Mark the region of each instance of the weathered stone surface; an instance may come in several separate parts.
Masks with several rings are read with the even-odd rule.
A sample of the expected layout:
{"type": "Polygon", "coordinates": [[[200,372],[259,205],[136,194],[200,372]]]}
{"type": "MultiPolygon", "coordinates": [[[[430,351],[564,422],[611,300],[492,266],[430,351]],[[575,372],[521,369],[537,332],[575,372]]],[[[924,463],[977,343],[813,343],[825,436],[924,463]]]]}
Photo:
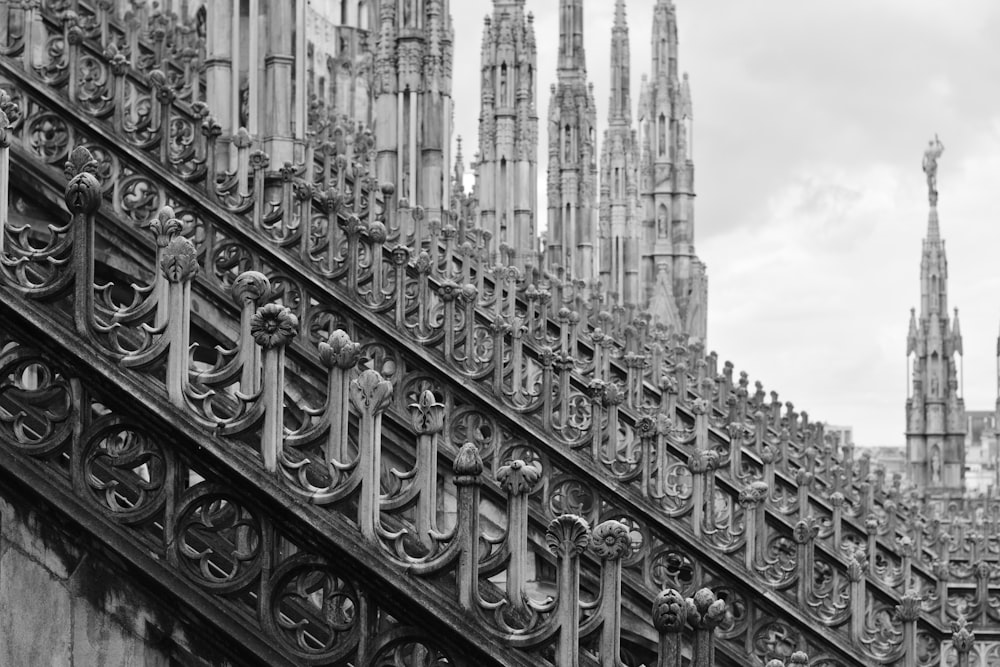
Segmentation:
{"type": "Polygon", "coordinates": [[[141,638],[124,630],[115,619],[99,610],[95,610],[85,599],[74,598],[72,611],[73,625],[72,646],[74,665],[101,665],[107,667],[128,667],[140,665],[147,667],[168,667],[170,663],[169,657],[151,647],[141,638]]]}
{"type": "MultiPolygon", "coordinates": [[[[0,638],[0,665],[46,666],[63,667],[72,664],[72,603],[70,591],[44,567],[18,548],[10,546],[0,559],[0,638]]],[[[80,664],[102,664],[98,663],[75,663],[80,664]]]]}
{"type": "Polygon", "coordinates": [[[37,513],[30,508],[18,506],[14,500],[0,496],[0,535],[25,553],[29,554],[55,577],[59,579],[67,579],[79,563],[83,555],[79,548],[64,538],[63,534],[50,523],[40,519],[37,513]]]}

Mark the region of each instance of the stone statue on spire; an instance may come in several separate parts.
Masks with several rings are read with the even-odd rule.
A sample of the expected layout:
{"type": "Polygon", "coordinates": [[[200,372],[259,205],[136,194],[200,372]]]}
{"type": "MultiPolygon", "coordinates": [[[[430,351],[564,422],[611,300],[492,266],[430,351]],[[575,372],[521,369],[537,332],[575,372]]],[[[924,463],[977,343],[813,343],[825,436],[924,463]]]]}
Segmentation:
{"type": "Polygon", "coordinates": [[[930,141],[927,149],[925,150],[923,160],[923,171],[926,173],[929,192],[929,199],[931,206],[936,206],[938,197],[936,174],[937,174],[937,162],[944,151],[944,146],[940,141],[936,134],[934,139],[930,141]]]}

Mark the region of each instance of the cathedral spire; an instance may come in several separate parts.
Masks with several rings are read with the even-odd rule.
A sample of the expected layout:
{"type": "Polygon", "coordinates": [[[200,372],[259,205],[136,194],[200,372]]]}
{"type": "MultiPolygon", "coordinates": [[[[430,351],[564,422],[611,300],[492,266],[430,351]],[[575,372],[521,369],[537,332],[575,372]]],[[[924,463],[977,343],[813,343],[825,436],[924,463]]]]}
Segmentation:
{"type": "Polygon", "coordinates": [[[965,409],[958,381],[960,357],[963,347],[957,311],[950,317],[947,295],[947,260],[938,218],[937,166],[945,147],[936,136],[925,150],[922,167],[927,179],[929,202],[929,213],[927,235],[923,242],[920,272],[921,299],[918,320],[911,311],[910,329],[907,336],[907,353],[912,363],[912,391],[907,403],[907,461],[911,479],[916,486],[929,487],[932,497],[942,501],[959,496],[964,492],[964,440],[967,427],[965,409]]]}
{"type": "Polygon", "coordinates": [[[456,141],[456,151],[454,164],[453,181],[453,192],[459,194],[464,194],[464,175],[465,165],[462,150],[462,138],[459,134],[456,141]]]}
{"type": "Polygon", "coordinates": [[[560,0],[560,28],[559,71],[571,71],[583,76],[586,70],[583,34],[584,21],[583,16],[583,0],[560,0]]]}
{"type": "Polygon", "coordinates": [[[673,81],[678,78],[678,42],[677,33],[676,10],[672,0],[657,0],[654,11],[652,38],[653,68],[653,80],[662,79],[673,81]]]}
{"type": "Polygon", "coordinates": [[[693,119],[690,83],[686,74],[681,76],[678,65],[678,35],[676,9],[672,0],[657,0],[653,10],[651,42],[652,59],[650,76],[643,83],[639,106],[640,188],[643,216],[640,238],[640,289],[648,303],[652,318],[663,323],[674,320],[681,322],[678,332],[703,342],[707,326],[707,279],[705,266],[694,253],[694,202],[693,119]]]}
{"type": "Polygon", "coordinates": [[[611,35],[611,88],[607,129],[604,133],[600,170],[600,200],[598,232],[600,281],[604,289],[620,298],[626,304],[643,306],[639,285],[640,262],[638,249],[639,235],[638,169],[640,155],[631,117],[629,35],[626,21],[624,0],[616,0],[615,17],[611,35]]]}
{"type": "Polygon", "coordinates": [[[442,0],[401,0],[400,3],[381,3],[380,21],[375,44],[373,88],[375,102],[376,174],[379,181],[394,183],[395,197],[424,207],[428,221],[440,223],[451,201],[451,143],[453,108],[451,93],[454,37],[451,17],[442,0]]]}
{"type": "Polygon", "coordinates": [[[587,81],[583,42],[583,0],[560,0],[560,54],[556,85],[552,86],[549,110],[548,221],[546,248],[546,265],[549,270],[561,267],[567,270],[566,277],[593,281],[598,273],[595,240],[597,229],[597,171],[596,108],[592,87],[587,81]]]}
{"type": "Polygon", "coordinates": [[[619,122],[631,124],[630,77],[630,53],[628,29],[625,12],[625,0],[616,0],[615,17],[612,32],[611,61],[611,88],[608,117],[610,125],[619,122]]]}
{"type": "Polygon", "coordinates": [[[502,245],[510,248],[514,263],[521,268],[537,267],[537,128],[538,122],[535,94],[537,51],[532,14],[525,14],[524,0],[494,0],[492,18],[487,17],[483,36],[481,73],[482,89],[479,122],[479,159],[476,167],[478,226],[490,234],[490,253],[497,256],[502,245]]]}

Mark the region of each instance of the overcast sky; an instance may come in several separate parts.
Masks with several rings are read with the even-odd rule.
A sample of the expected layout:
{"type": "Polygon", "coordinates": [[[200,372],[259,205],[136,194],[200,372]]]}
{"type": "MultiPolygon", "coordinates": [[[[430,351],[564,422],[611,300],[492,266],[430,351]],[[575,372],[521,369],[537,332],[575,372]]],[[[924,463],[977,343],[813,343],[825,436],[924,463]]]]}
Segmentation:
{"type": "MultiPolygon", "coordinates": [[[[964,386],[967,409],[992,409],[996,399],[996,346],[1000,309],[1000,133],[1000,2],[989,0],[842,0],[830,2],[795,0],[677,0],[681,69],[690,73],[694,103],[696,184],[695,243],[709,271],[709,347],[817,420],[854,427],[855,441],[863,445],[902,444],[907,380],[905,350],[909,308],[919,305],[919,263],[927,216],[927,189],[920,158],[928,141],[937,132],[946,148],[939,164],[940,215],[949,261],[949,305],[960,309],[966,356],[964,386]]],[[[456,131],[465,138],[465,157],[470,160],[477,144],[478,91],[479,66],[483,16],[493,10],[489,0],[452,0],[456,37],[455,81],[456,131]]],[[[602,136],[607,105],[612,0],[585,0],[588,74],[595,87],[602,136]]],[[[559,3],[555,0],[528,0],[538,36],[539,116],[546,118],[549,85],[555,78],[559,3]]],[[[634,104],[641,75],[649,71],[652,0],[628,0],[634,104]]],[[[545,149],[538,169],[545,178],[545,149]]]]}

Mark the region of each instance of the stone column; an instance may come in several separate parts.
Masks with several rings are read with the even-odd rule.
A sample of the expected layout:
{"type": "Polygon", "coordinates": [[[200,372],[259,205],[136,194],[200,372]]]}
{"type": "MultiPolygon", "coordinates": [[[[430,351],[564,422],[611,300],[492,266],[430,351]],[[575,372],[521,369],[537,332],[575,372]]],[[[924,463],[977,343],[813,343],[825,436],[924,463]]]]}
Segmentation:
{"type": "Polygon", "coordinates": [[[293,68],[295,61],[293,52],[292,33],[288,28],[294,23],[293,0],[269,0],[265,6],[266,25],[265,84],[265,107],[261,109],[264,149],[269,155],[273,164],[279,166],[294,160],[294,148],[292,136],[293,80],[293,68]]]}

